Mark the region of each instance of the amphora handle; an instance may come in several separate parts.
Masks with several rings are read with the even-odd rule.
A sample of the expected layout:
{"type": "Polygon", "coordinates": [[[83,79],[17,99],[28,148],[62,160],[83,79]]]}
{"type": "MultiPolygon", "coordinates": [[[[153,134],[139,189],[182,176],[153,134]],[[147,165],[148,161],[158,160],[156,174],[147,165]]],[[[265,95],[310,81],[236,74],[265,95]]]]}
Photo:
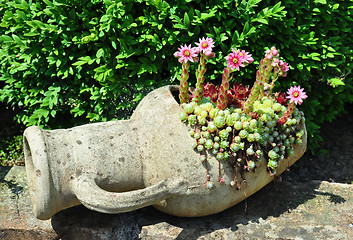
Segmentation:
{"type": "Polygon", "coordinates": [[[186,182],[180,177],[170,177],[156,184],[146,188],[125,192],[112,192],[104,190],[98,185],[93,177],[92,178],[88,175],[82,175],[72,180],[71,189],[81,203],[89,209],[105,213],[115,214],[116,213],[121,213],[131,211],[151,205],[160,203],[164,200],[174,196],[178,196],[186,194],[187,188],[186,182]]]}

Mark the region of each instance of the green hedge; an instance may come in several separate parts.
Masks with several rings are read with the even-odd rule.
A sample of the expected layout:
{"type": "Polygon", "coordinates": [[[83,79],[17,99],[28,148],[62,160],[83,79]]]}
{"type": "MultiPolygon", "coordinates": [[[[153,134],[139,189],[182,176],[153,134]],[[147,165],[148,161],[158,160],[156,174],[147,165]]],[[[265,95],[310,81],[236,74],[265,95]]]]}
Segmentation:
{"type": "MultiPolygon", "coordinates": [[[[331,121],[344,110],[344,103],[353,102],[352,66],[353,48],[353,18],[353,0],[308,0],[304,1],[288,0],[282,2],[266,0],[163,1],[159,0],[63,0],[49,1],[1,0],[0,5],[0,13],[2,17],[0,25],[0,101],[4,101],[20,109],[21,113],[17,115],[17,120],[27,125],[40,125],[47,128],[67,127],[92,122],[128,118],[138,103],[149,91],[166,84],[177,84],[180,72],[180,64],[172,55],[181,44],[195,42],[202,36],[212,37],[216,42],[217,57],[208,65],[207,76],[211,82],[221,82],[220,72],[224,65],[224,57],[229,53],[230,47],[242,48],[252,53],[255,60],[259,60],[263,56],[266,47],[276,46],[282,56],[290,65],[292,69],[286,78],[280,79],[277,89],[283,91],[291,85],[298,84],[305,88],[309,97],[300,108],[305,111],[310,138],[309,146],[314,149],[320,140],[319,129],[327,120],[331,121]]],[[[250,85],[254,82],[256,67],[256,63],[251,65],[244,71],[235,74],[234,79],[250,85]]],[[[192,84],[196,80],[191,78],[192,84]]]]}

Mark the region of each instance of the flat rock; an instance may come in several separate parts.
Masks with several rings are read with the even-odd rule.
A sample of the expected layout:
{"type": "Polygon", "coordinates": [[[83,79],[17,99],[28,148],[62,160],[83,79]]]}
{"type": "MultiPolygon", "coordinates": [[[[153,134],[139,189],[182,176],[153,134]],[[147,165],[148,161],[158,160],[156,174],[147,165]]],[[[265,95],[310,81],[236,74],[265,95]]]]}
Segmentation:
{"type": "Polygon", "coordinates": [[[32,213],[24,167],[17,167],[8,168],[0,167],[0,239],[90,239],[222,239],[353,239],[353,184],[346,184],[330,183],[325,181],[295,182],[272,182],[255,194],[239,204],[219,214],[200,218],[184,218],[169,216],[149,207],[132,212],[122,214],[110,215],[91,211],[82,206],[66,209],[53,216],[51,220],[45,221],[37,220],[32,213]]]}
{"type": "Polygon", "coordinates": [[[21,166],[16,166],[12,167],[0,167],[0,239],[49,239],[56,235],[56,234],[51,225],[51,221],[43,221],[36,219],[32,213],[32,207],[29,195],[26,177],[25,167],[21,166]]]}

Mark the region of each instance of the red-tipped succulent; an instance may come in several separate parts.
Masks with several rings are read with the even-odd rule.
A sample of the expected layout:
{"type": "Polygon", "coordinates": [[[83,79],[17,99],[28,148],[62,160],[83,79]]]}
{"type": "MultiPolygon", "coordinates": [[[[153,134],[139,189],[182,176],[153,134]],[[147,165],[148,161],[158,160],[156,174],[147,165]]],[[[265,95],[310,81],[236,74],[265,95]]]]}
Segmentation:
{"type": "Polygon", "coordinates": [[[250,93],[250,91],[249,86],[244,86],[240,83],[234,83],[232,90],[233,93],[235,98],[241,100],[243,100],[247,98],[250,93]]]}
{"type": "Polygon", "coordinates": [[[216,103],[216,102],[218,98],[218,86],[214,85],[215,84],[210,84],[208,81],[204,86],[203,90],[204,94],[204,97],[210,97],[212,102],[216,103]]]}
{"type": "Polygon", "coordinates": [[[286,93],[277,92],[276,94],[275,92],[275,100],[282,105],[286,106],[289,100],[287,97],[286,93]]]}

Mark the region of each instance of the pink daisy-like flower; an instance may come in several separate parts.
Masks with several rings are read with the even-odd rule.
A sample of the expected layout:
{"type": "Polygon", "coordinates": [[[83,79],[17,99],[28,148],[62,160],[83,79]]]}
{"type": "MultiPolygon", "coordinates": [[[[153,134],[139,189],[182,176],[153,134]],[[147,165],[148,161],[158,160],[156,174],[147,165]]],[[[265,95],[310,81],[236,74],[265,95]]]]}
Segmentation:
{"type": "Polygon", "coordinates": [[[251,57],[253,56],[247,52],[246,52],[243,50],[239,51],[241,50],[238,50],[238,53],[242,59],[242,62],[246,64],[249,64],[253,62],[255,60],[251,57]]]}
{"type": "Polygon", "coordinates": [[[244,62],[244,58],[243,56],[239,54],[239,50],[237,51],[234,50],[236,49],[232,49],[232,53],[231,53],[227,56],[225,58],[227,61],[227,66],[233,70],[236,69],[239,71],[239,67],[244,67],[243,62],[244,62]]]}
{"type": "Polygon", "coordinates": [[[189,61],[194,62],[194,57],[195,59],[197,58],[197,54],[195,50],[195,48],[191,48],[191,45],[187,46],[186,43],[183,47],[182,45],[178,50],[180,51],[174,53],[174,56],[179,58],[179,62],[184,63],[182,62],[187,63],[189,61]]]}
{"type": "Polygon", "coordinates": [[[214,47],[214,43],[212,38],[208,38],[208,36],[205,40],[205,38],[199,39],[199,42],[194,44],[198,45],[197,46],[200,52],[206,53],[207,52],[212,52],[212,48],[214,47]]]}
{"type": "Polygon", "coordinates": [[[290,103],[294,102],[296,105],[300,104],[298,105],[302,104],[304,98],[305,100],[307,97],[306,93],[304,92],[304,88],[301,89],[300,86],[294,86],[289,89],[287,93],[288,94],[287,98],[290,99],[290,103]]]}

